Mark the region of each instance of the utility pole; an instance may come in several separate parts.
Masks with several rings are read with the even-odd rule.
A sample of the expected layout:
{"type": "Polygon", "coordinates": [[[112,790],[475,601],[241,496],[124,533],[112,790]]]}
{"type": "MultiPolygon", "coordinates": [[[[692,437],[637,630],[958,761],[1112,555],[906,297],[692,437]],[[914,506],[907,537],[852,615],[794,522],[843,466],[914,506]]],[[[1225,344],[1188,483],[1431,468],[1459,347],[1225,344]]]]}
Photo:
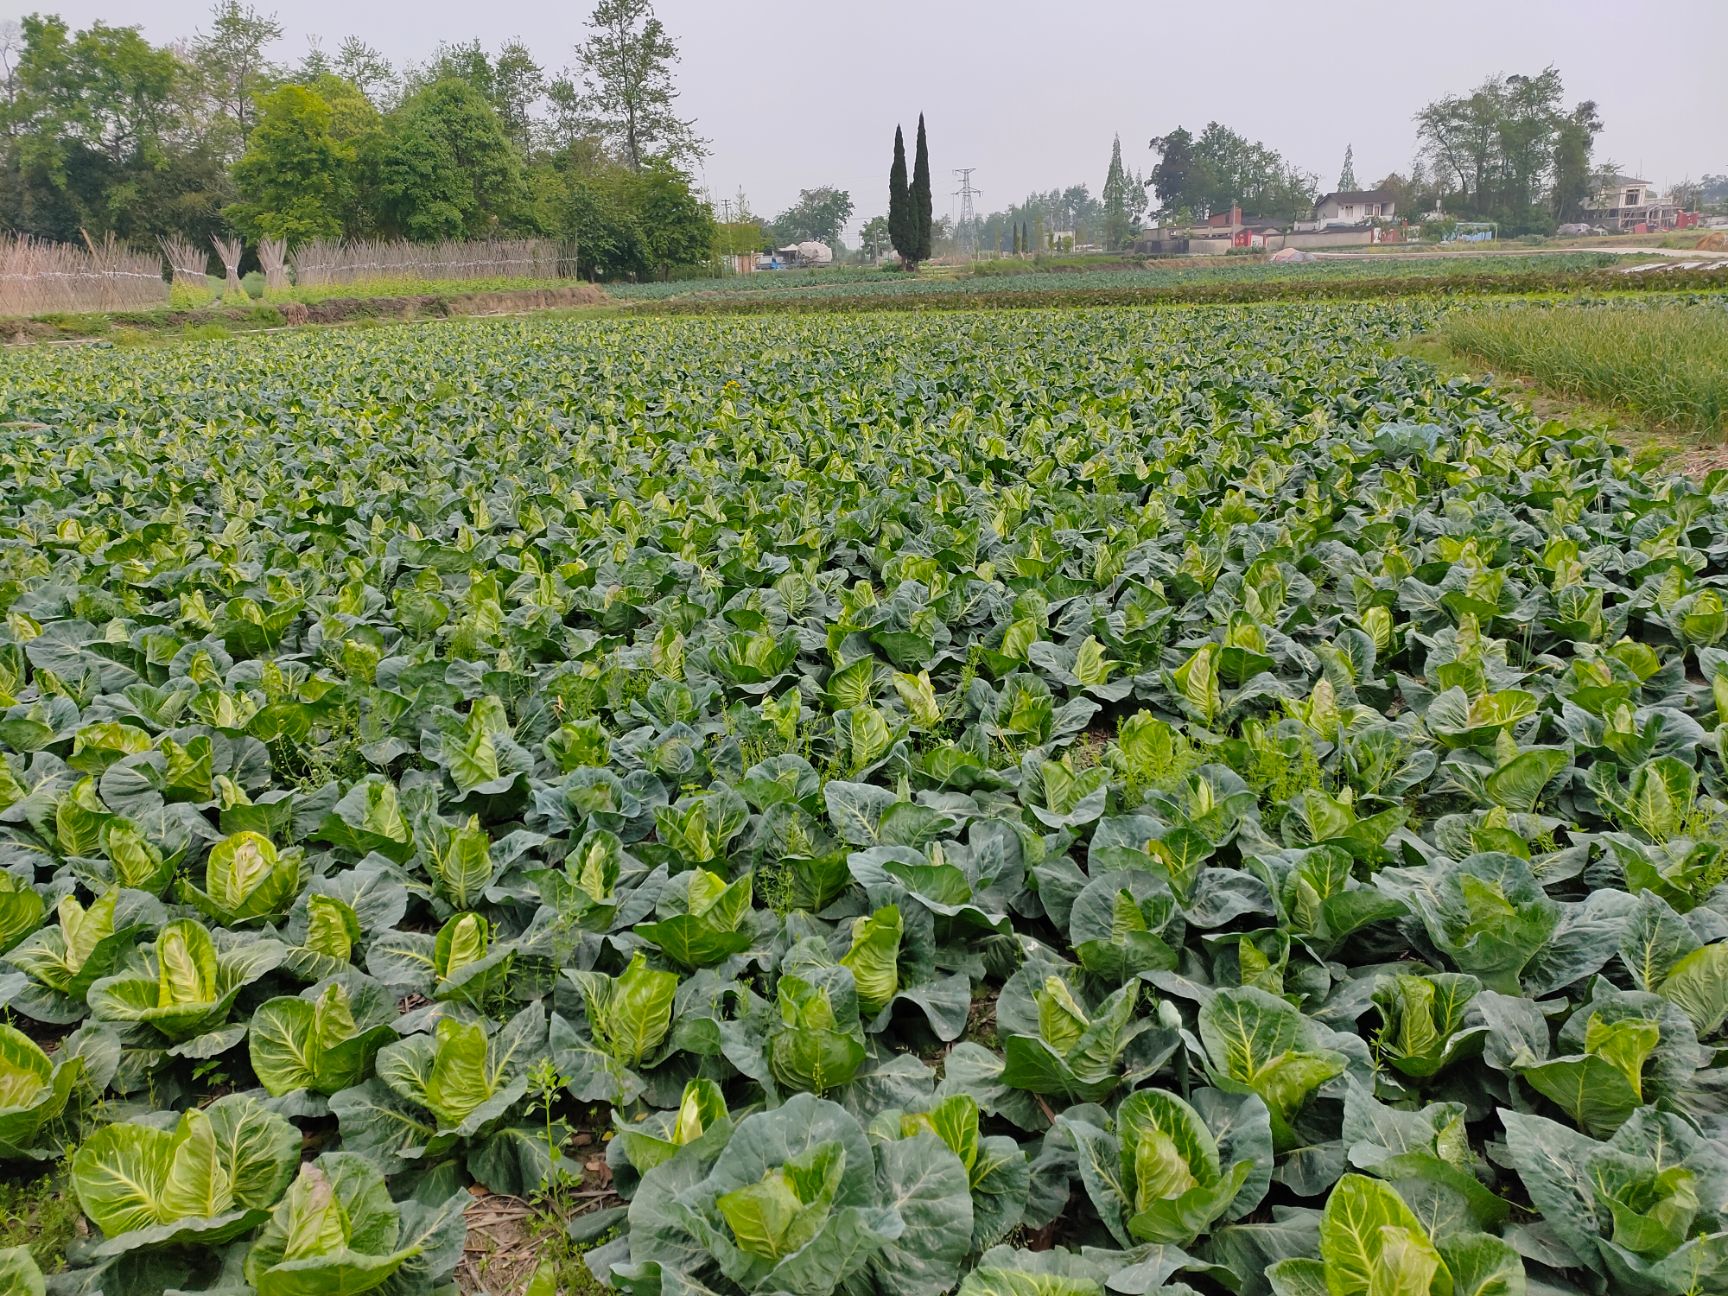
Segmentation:
{"type": "Polygon", "coordinates": [[[960,178],[961,188],[955,193],[960,199],[960,212],[956,233],[960,251],[970,261],[976,257],[976,239],[974,198],[982,191],[973,187],[970,178],[976,167],[955,168],[953,174],[960,178]]]}

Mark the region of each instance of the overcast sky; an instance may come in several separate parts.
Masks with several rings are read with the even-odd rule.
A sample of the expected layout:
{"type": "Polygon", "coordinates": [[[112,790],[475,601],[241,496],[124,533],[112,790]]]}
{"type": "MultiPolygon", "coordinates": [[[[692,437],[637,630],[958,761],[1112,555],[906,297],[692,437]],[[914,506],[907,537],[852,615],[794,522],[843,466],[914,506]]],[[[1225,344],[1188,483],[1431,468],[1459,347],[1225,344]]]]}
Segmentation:
{"type": "MultiPolygon", "coordinates": [[[[768,0],[657,0],[657,12],[680,47],[680,103],[712,145],[701,177],[717,199],[743,188],[757,214],[774,215],[803,188],[829,183],[850,190],[860,219],[883,212],[894,125],[904,123],[910,151],[917,114],[927,114],[938,214],[950,210],[951,168],[973,166],[981,211],[995,210],[1035,189],[1104,182],[1112,134],[1120,132],[1128,167],[1148,169],[1147,140],[1180,124],[1197,131],[1213,118],[1277,149],[1332,188],[1347,144],[1354,144],[1356,177],[1365,185],[1392,170],[1407,171],[1415,145],[1412,116],[1426,101],[1470,89],[1488,74],[1560,68],[1569,101],[1595,98],[1605,125],[1596,153],[1660,184],[1728,169],[1728,0],[1445,0],[1431,5],[1227,0],[1204,3],[1062,3],[1058,0],[885,0],[872,4],[768,0]]],[[[566,66],[592,0],[529,4],[505,0],[256,0],[258,9],[277,12],[287,32],[275,57],[297,61],[313,36],[329,51],[356,34],[399,63],[426,58],[440,42],[480,37],[490,48],[519,36],[550,71],[566,66]]],[[[209,0],[45,0],[41,7],[81,27],[94,20],[139,24],[156,41],[190,35],[207,21],[209,0]]]]}

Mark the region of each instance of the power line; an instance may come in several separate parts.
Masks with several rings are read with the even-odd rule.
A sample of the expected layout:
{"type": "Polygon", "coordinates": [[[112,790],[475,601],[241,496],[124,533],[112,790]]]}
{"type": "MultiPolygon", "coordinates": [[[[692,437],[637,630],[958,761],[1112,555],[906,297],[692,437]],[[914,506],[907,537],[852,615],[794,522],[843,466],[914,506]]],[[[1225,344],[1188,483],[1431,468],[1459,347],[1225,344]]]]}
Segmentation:
{"type": "Polygon", "coordinates": [[[976,256],[976,219],[974,199],[981,191],[972,185],[971,176],[977,167],[954,168],[953,174],[961,179],[961,187],[955,194],[962,200],[956,232],[957,243],[961,253],[969,260],[976,256]]]}

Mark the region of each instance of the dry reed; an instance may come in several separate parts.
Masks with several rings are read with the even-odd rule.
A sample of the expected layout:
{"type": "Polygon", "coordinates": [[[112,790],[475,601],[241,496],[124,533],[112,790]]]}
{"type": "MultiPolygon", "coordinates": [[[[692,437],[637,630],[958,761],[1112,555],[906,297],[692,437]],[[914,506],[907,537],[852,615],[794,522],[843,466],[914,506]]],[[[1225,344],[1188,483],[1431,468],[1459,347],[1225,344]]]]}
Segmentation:
{"type": "Polygon", "coordinates": [[[169,293],[158,254],[135,252],[109,237],[99,244],[87,239],[84,247],[13,235],[0,235],[0,315],[23,316],[42,314],[147,309],[165,304],[169,293]]]}

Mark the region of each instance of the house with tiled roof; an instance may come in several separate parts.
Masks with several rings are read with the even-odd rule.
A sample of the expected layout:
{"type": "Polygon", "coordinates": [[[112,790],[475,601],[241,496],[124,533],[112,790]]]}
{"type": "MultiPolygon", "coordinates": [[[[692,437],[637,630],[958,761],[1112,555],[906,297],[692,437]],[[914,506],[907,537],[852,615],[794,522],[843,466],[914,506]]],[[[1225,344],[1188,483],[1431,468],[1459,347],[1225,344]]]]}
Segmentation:
{"type": "Polygon", "coordinates": [[[1324,195],[1317,200],[1314,207],[1313,222],[1322,226],[1336,224],[1353,225],[1392,220],[1396,217],[1396,196],[1390,191],[1385,189],[1340,191],[1324,195]]]}

